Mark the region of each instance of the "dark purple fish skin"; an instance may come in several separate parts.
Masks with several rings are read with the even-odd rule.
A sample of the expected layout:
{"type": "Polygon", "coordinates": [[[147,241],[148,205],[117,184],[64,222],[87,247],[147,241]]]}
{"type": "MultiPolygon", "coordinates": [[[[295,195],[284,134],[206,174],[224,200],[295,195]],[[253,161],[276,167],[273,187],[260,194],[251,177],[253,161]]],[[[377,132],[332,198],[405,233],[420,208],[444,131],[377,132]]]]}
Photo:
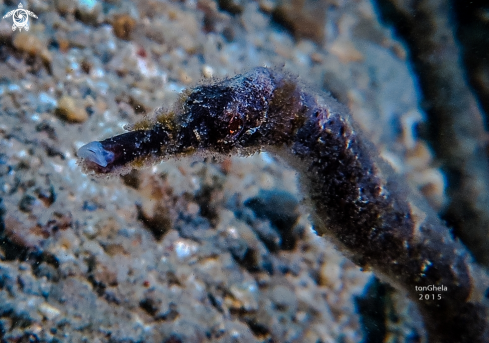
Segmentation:
{"type": "Polygon", "coordinates": [[[280,156],[299,171],[307,200],[313,206],[315,227],[317,234],[331,238],[342,251],[361,267],[372,270],[380,277],[409,295],[422,312],[430,342],[489,342],[487,294],[484,271],[475,264],[466,248],[451,236],[449,229],[437,218],[436,214],[405,186],[384,162],[378,158],[378,152],[364,137],[344,107],[328,95],[312,93],[292,76],[267,68],[255,68],[249,72],[214,84],[194,87],[172,112],[172,120],[165,125],[159,122],[147,130],[133,131],[100,142],[103,148],[115,154],[112,162],[105,167],[91,161],[80,161],[86,170],[96,174],[112,173],[142,157],[165,158],[194,152],[247,155],[263,150],[268,150],[280,156]],[[446,286],[441,298],[419,301],[416,287],[431,286],[446,286]]]}

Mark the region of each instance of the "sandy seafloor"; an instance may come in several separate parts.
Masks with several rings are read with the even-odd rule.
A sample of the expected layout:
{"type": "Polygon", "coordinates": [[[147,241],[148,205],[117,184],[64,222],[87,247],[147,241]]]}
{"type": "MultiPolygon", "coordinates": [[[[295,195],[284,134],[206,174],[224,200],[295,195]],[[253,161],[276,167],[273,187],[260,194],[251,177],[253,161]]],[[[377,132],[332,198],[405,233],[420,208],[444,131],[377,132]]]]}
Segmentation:
{"type": "MultiPolygon", "coordinates": [[[[295,74],[312,89],[330,92],[348,106],[364,131],[403,178],[424,193],[436,208],[444,203],[444,176],[434,167],[428,146],[416,137],[414,127],[425,119],[418,107],[419,97],[404,47],[387,28],[380,25],[372,2],[347,0],[316,1],[314,7],[286,5],[284,12],[297,16],[291,31],[271,21],[276,1],[222,1],[223,10],[213,0],[191,1],[24,1],[23,5],[39,17],[29,19],[30,31],[12,31],[12,18],[0,20],[0,191],[2,214],[0,252],[0,340],[6,342],[361,342],[365,335],[365,320],[359,314],[357,298],[365,295],[374,275],[355,266],[325,240],[314,235],[307,208],[303,207],[296,173],[269,154],[231,158],[219,163],[192,159],[165,162],[122,178],[96,179],[84,175],[77,164],[76,151],[83,144],[124,132],[123,128],[160,106],[170,106],[185,87],[245,71],[255,66],[273,66],[295,74]],[[285,231],[292,244],[281,244],[285,231]]],[[[420,319],[403,295],[391,296],[393,318],[385,326],[388,341],[423,341],[420,319]]],[[[1,14],[17,8],[17,2],[0,1],[1,14]]]]}

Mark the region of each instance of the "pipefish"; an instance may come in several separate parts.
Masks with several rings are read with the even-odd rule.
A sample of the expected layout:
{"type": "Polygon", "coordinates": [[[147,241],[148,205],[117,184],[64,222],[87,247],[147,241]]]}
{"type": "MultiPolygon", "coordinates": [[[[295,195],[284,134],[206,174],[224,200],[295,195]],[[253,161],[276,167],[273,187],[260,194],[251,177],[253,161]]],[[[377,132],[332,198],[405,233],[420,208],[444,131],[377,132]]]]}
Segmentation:
{"type": "Polygon", "coordinates": [[[375,147],[364,137],[344,106],[328,95],[311,92],[294,77],[272,69],[260,67],[243,74],[207,85],[201,85],[187,91],[171,110],[158,114],[153,121],[144,121],[132,127],[129,132],[102,141],[92,142],[78,149],[79,163],[85,172],[97,175],[118,174],[165,159],[192,154],[248,155],[264,150],[272,152],[294,167],[299,173],[307,201],[311,205],[317,234],[331,239],[344,254],[361,267],[372,269],[375,274],[409,295],[417,304],[423,316],[430,342],[489,342],[488,308],[483,270],[475,264],[466,248],[451,236],[449,230],[429,207],[403,186],[386,163],[379,158],[375,147]],[[420,300],[416,287],[433,286],[447,288],[440,299],[420,300]]]}

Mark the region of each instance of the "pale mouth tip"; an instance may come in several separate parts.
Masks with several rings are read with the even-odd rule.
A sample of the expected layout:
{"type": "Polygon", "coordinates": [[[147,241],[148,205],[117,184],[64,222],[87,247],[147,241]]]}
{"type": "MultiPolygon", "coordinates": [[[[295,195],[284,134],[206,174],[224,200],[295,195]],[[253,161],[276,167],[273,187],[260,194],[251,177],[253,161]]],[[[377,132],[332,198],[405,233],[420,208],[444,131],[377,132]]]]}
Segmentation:
{"type": "Polygon", "coordinates": [[[83,146],[78,150],[77,155],[80,158],[87,160],[96,164],[102,167],[105,167],[114,160],[114,153],[110,151],[104,149],[101,143],[97,141],[93,141],[83,146]]]}

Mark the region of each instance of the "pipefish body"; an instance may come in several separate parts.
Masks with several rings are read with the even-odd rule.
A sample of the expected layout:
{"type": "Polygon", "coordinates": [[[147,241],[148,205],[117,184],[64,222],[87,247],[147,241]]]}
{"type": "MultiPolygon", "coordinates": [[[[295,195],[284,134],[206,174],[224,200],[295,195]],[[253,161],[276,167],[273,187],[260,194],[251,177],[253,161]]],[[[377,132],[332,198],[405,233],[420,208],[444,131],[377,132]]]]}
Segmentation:
{"type": "Polygon", "coordinates": [[[89,143],[78,150],[80,164],[85,172],[99,175],[124,173],[136,168],[164,159],[196,153],[249,155],[263,150],[270,151],[287,161],[299,172],[307,200],[312,205],[316,232],[333,240],[339,249],[361,267],[372,269],[377,275],[408,294],[418,305],[423,315],[430,342],[489,342],[489,334],[486,289],[482,280],[482,270],[475,264],[466,248],[451,236],[448,228],[437,218],[436,214],[406,189],[401,184],[389,167],[379,158],[375,148],[363,136],[345,108],[330,96],[311,92],[292,76],[261,66],[241,75],[211,84],[198,86],[186,92],[171,110],[156,116],[155,120],[138,123],[128,132],[102,141],[89,143]],[[432,286],[447,287],[441,299],[420,300],[416,287],[432,286]]]}

